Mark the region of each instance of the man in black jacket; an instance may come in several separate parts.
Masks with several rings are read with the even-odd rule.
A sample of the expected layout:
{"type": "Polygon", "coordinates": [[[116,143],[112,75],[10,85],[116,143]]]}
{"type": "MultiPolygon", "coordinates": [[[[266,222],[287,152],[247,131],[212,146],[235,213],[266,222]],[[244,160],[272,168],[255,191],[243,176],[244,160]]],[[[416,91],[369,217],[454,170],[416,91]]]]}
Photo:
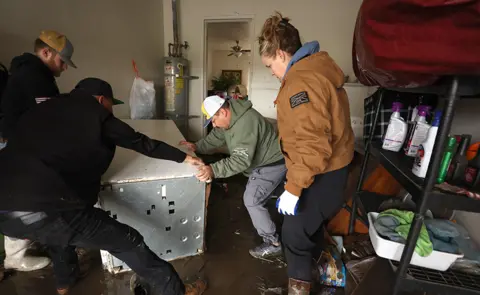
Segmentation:
{"type": "MultiPolygon", "coordinates": [[[[55,78],[60,76],[69,66],[76,67],[71,60],[73,53],[73,46],[66,36],[54,31],[42,31],[39,37],[36,39],[34,47],[34,54],[26,53],[16,57],[12,60],[10,70],[11,74],[6,85],[1,102],[2,102],[0,110],[3,115],[2,122],[0,122],[0,142],[5,142],[12,136],[15,130],[17,122],[22,115],[37,104],[59,94],[59,90],[56,83],[55,78]]],[[[23,240],[5,237],[5,245],[6,257],[4,262],[5,268],[23,271],[32,271],[46,267],[50,263],[50,259],[43,257],[36,257],[27,255],[27,250],[30,244],[29,240],[23,240]]]]}
{"type": "Polygon", "coordinates": [[[8,139],[14,131],[18,120],[22,114],[37,104],[49,98],[60,94],[54,77],[59,77],[63,71],[67,70],[68,66],[76,68],[75,64],[71,60],[74,51],[72,43],[63,35],[54,31],[42,31],[39,37],[36,39],[34,47],[34,54],[25,53],[12,59],[10,70],[10,74],[2,99],[2,104],[1,109],[4,114],[4,118],[2,134],[3,138],[8,139]]]}
{"type": "Polygon", "coordinates": [[[100,188],[100,179],[111,163],[117,146],[134,150],[150,157],[198,165],[202,164],[201,160],[191,156],[163,142],[151,139],[143,134],[136,132],[128,125],[112,115],[112,105],[116,103],[110,85],[105,81],[94,78],[88,78],[81,81],[71,93],[47,100],[23,115],[17,125],[17,130],[4,150],[0,151],[0,207],[0,231],[6,235],[24,239],[36,240],[48,247],[54,266],[59,294],[65,294],[78,276],[78,262],[74,246],[106,250],[126,263],[153,289],[152,294],[173,295],[200,295],[206,287],[201,281],[185,286],[172,266],[155,255],[145,244],[141,235],[134,229],[113,219],[103,210],[94,208],[100,188]]]}

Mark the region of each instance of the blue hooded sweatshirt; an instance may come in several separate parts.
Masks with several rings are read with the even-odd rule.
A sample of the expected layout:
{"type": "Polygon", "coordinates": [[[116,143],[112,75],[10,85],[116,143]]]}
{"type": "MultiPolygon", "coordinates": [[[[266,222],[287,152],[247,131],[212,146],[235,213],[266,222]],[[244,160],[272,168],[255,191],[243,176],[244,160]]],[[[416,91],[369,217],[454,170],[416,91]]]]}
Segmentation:
{"type": "Polygon", "coordinates": [[[320,46],[318,41],[312,41],[304,44],[300,49],[296,51],[288,65],[285,74],[283,78],[285,78],[285,76],[289,69],[297,62],[306,57],[316,53],[320,51],[320,46]]]}

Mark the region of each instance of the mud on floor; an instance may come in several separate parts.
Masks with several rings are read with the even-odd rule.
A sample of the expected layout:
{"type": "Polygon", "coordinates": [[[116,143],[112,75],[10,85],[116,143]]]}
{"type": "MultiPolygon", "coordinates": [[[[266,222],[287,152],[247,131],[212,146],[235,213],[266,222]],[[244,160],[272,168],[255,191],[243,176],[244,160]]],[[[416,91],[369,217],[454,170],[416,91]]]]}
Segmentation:
{"type": "MultiPolygon", "coordinates": [[[[250,220],[248,213],[244,207],[242,198],[246,180],[242,177],[237,177],[228,180],[228,194],[219,186],[214,184],[210,198],[208,212],[208,222],[206,235],[207,243],[207,249],[204,255],[176,261],[172,263],[185,280],[194,280],[198,275],[208,279],[209,287],[205,295],[281,294],[285,290],[287,282],[285,264],[281,259],[257,260],[248,255],[248,250],[260,242],[250,220]]],[[[99,252],[92,252],[85,258],[90,259],[92,268],[88,276],[78,283],[69,295],[125,295],[130,294],[129,287],[130,274],[121,274],[114,276],[103,273],[99,252]]],[[[53,273],[51,267],[40,271],[28,273],[17,273],[10,276],[0,284],[0,295],[56,295],[53,273]]],[[[269,205],[275,220],[278,224],[281,218],[278,214],[274,214],[274,200],[269,205]]],[[[344,294],[343,290],[339,290],[336,294],[344,294]]],[[[334,294],[325,290],[325,294],[334,294]]]]}

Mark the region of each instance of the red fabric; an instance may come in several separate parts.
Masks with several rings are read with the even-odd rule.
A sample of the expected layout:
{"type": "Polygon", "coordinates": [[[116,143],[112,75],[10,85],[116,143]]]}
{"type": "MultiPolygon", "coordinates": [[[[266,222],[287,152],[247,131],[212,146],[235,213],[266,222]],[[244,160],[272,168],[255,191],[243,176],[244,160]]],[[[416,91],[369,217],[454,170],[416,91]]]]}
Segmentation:
{"type": "Polygon", "coordinates": [[[429,85],[436,81],[440,75],[465,74],[471,75],[480,74],[480,1],[476,0],[398,0],[394,1],[376,0],[364,0],[359,12],[354,35],[353,52],[353,64],[356,75],[363,84],[387,87],[415,87],[429,85]]]}

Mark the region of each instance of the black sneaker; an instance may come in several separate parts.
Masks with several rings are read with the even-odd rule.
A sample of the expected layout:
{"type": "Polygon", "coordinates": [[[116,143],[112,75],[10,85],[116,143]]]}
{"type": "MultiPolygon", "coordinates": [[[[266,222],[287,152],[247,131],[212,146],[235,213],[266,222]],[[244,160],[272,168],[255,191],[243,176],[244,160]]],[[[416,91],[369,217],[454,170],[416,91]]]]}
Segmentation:
{"type": "Polygon", "coordinates": [[[280,246],[276,246],[271,243],[267,243],[265,242],[260,245],[254,248],[249,250],[250,255],[255,258],[263,258],[281,256],[282,254],[282,247],[280,246]]]}

